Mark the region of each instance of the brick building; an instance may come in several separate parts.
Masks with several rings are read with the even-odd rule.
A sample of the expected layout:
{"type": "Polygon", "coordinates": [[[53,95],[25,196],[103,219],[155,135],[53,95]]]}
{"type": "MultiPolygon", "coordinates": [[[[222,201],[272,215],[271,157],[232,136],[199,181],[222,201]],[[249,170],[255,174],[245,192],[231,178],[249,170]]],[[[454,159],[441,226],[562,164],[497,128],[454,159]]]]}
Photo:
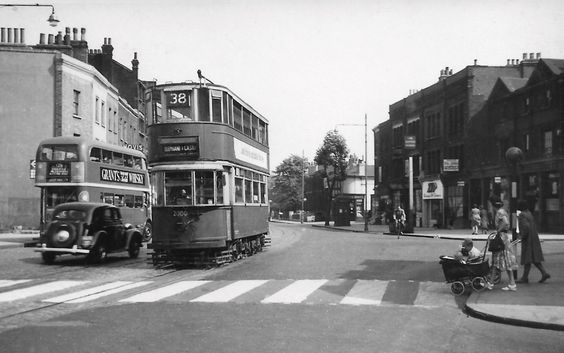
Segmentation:
{"type": "Polygon", "coordinates": [[[469,181],[468,199],[470,203],[482,204],[490,208],[492,198],[504,201],[504,206],[513,213],[518,198],[526,199],[536,218],[540,231],[564,233],[564,197],[562,188],[564,184],[564,59],[541,59],[531,53],[523,56],[523,61],[535,64],[534,70],[528,79],[519,79],[500,77],[494,87],[487,103],[469,124],[466,145],[470,153],[467,153],[467,177],[469,181]]]}
{"type": "Polygon", "coordinates": [[[499,78],[504,77],[510,79],[527,79],[535,67],[537,60],[527,60],[519,63],[514,60],[503,66],[482,66],[475,63],[453,74],[448,67],[441,71],[438,82],[390,105],[389,120],[379,125],[374,129],[375,149],[375,173],[376,177],[375,198],[379,212],[384,212],[387,204],[394,207],[400,203],[406,211],[409,207],[409,176],[408,159],[412,156],[413,186],[413,209],[411,213],[416,226],[429,227],[433,226],[463,228],[468,227],[468,175],[467,156],[475,153],[465,143],[467,126],[476,114],[482,110],[499,78]]]}
{"type": "Polygon", "coordinates": [[[39,221],[39,189],[34,188],[33,171],[33,162],[38,143],[44,139],[56,136],[81,136],[121,145],[144,148],[146,139],[143,107],[139,105],[139,93],[143,84],[138,81],[138,63],[136,55],[132,61],[132,70],[128,69],[111,59],[111,49],[106,41],[105,53],[89,50],[85,37],[86,29],[73,29],[67,28],[65,34],[41,34],[39,44],[30,46],[25,43],[25,30],[18,28],[0,28],[0,75],[2,82],[0,89],[0,119],[5,127],[0,134],[0,149],[2,153],[0,168],[0,230],[22,225],[26,228],[37,228],[39,221]]]}

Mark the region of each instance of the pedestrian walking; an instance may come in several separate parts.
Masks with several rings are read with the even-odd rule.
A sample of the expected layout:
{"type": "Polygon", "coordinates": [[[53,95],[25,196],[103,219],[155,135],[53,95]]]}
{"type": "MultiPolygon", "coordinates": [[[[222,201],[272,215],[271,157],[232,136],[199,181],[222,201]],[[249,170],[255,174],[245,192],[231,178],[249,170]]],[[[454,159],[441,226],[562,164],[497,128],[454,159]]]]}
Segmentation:
{"type": "Polygon", "coordinates": [[[479,210],[480,208],[480,227],[483,235],[488,233],[489,225],[489,220],[488,211],[482,206],[484,205],[480,205],[479,210]]]}
{"type": "Polygon", "coordinates": [[[541,273],[541,278],[538,282],[543,283],[552,276],[546,272],[542,263],[544,259],[540,241],[532,213],[530,211],[526,201],[524,200],[519,200],[517,206],[518,226],[519,232],[518,236],[521,241],[521,263],[524,267],[524,271],[522,277],[516,283],[528,283],[528,276],[531,268],[531,264],[533,264],[538,268],[541,273]]]}
{"type": "Polygon", "coordinates": [[[473,204],[472,208],[471,209],[471,214],[470,218],[472,230],[472,235],[477,235],[478,233],[479,227],[481,223],[480,210],[476,204],[473,204]]]}
{"type": "MultiPolygon", "coordinates": [[[[508,213],[503,207],[503,201],[498,201],[494,203],[494,208],[496,209],[495,216],[495,221],[496,229],[502,240],[504,245],[503,250],[492,252],[492,257],[493,267],[499,270],[501,273],[506,272],[509,280],[507,286],[501,289],[505,291],[516,291],[517,288],[513,274],[513,270],[517,270],[518,266],[515,255],[513,252],[510,238],[509,238],[508,233],[510,226],[508,213]]],[[[494,285],[488,283],[486,288],[492,289],[494,285]]]]}

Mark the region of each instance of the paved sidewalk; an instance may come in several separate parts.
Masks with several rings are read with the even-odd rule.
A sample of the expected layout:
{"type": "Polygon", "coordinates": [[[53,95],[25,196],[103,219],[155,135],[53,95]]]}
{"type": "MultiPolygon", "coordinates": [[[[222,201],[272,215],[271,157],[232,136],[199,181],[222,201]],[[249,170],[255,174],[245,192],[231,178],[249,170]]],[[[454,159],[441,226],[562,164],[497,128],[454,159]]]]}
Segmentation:
{"type": "MultiPolygon", "coordinates": [[[[544,284],[537,283],[540,278],[538,270],[533,266],[529,277],[530,284],[518,284],[517,292],[506,292],[501,290],[506,281],[506,275],[503,274],[504,284],[495,286],[493,290],[486,290],[479,292],[472,291],[465,304],[466,313],[472,316],[490,321],[535,328],[557,330],[564,331],[564,260],[563,256],[553,257],[546,267],[551,276],[544,284]]],[[[449,239],[461,239],[471,237],[475,240],[487,240],[487,234],[471,235],[470,229],[449,229],[415,228],[413,233],[405,233],[404,236],[449,239]]],[[[304,225],[336,231],[364,232],[364,222],[351,222],[351,226],[325,226],[323,222],[304,222],[304,225]]],[[[540,238],[546,248],[548,243],[558,241],[555,245],[564,249],[564,234],[539,234],[540,238]]],[[[378,225],[368,225],[368,233],[396,236],[389,233],[388,226],[378,225]]],[[[299,224],[299,222],[272,220],[275,221],[299,224]]],[[[522,267],[518,273],[522,273],[522,267]]]]}

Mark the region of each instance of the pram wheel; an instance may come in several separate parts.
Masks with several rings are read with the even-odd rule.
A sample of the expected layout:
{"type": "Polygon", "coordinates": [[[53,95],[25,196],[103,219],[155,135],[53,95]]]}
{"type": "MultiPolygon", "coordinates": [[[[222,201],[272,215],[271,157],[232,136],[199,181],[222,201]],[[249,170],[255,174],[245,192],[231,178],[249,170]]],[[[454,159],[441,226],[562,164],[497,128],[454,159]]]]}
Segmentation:
{"type": "Polygon", "coordinates": [[[476,278],[472,279],[471,285],[474,290],[478,292],[482,291],[486,286],[486,280],[482,277],[474,277],[476,278]]]}
{"type": "Polygon", "coordinates": [[[459,281],[456,281],[451,284],[451,291],[454,295],[459,296],[464,293],[465,289],[464,283],[459,281]]]}

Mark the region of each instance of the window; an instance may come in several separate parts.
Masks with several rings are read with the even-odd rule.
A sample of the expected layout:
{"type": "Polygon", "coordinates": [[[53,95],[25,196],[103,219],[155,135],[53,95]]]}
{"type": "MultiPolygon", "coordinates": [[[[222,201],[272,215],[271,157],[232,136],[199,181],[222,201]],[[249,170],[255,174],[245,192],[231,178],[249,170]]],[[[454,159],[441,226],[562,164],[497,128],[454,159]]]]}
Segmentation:
{"type": "Polygon", "coordinates": [[[244,134],[250,137],[251,135],[251,115],[249,111],[243,108],[243,130],[244,134]]]}
{"type": "Polygon", "coordinates": [[[123,166],[124,164],[124,158],[122,153],[113,152],[113,162],[112,164],[119,166],[123,166]]]}
{"type": "Polygon", "coordinates": [[[244,190],[243,183],[243,178],[241,177],[235,177],[235,202],[238,203],[244,203],[243,188],[244,190]]]}
{"type": "Polygon", "coordinates": [[[80,115],[80,91],[74,90],[73,91],[73,114],[75,117],[79,117],[80,115]]]}
{"type": "Polygon", "coordinates": [[[196,193],[196,204],[214,204],[214,173],[211,171],[195,171],[196,193]]]}
{"type": "Polygon", "coordinates": [[[266,145],[267,144],[266,133],[266,123],[261,120],[259,122],[258,141],[261,143],[266,145]]]}
{"type": "Polygon", "coordinates": [[[212,121],[221,123],[222,121],[222,93],[221,91],[211,90],[212,100],[212,121]]]}
{"type": "Polygon", "coordinates": [[[543,134],[543,154],[547,154],[548,155],[553,153],[553,134],[552,130],[548,130],[550,131],[545,131],[543,134]]]}
{"type": "Polygon", "coordinates": [[[106,114],[105,105],[105,101],[102,100],[101,103],[101,110],[100,108],[101,114],[101,124],[104,128],[106,124],[106,114]]]}
{"type": "Polygon", "coordinates": [[[404,142],[404,130],[403,125],[399,125],[393,128],[393,136],[392,134],[393,140],[393,147],[399,148],[403,148],[404,142]]]}
{"type": "Polygon", "coordinates": [[[174,171],[174,172],[165,172],[165,196],[166,198],[165,205],[193,205],[192,171],[174,171]]]}
{"type": "Polygon", "coordinates": [[[98,124],[100,124],[100,101],[99,97],[96,97],[95,100],[95,122],[98,124]]]}
{"type": "Polygon", "coordinates": [[[60,145],[58,146],[43,146],[41,150],[40,161],[78,161],[78,150],[77,146],[73,145],[60,145]]]}
{"type": "Polygon", "coordinates": [[[216,177],[217,203],[219,204],[223,204],[224,202],[224,196],[223,194],[225,181],[223,177],[223,173],[221,172],[216,172],[216,177]]]}
{"type": "Polygon", "coordinates": [[[90,161],[99,162],[101,161],[101,149],[95,147],[91,149],[90,154],[90,161]]]}
{"type": "Polygon", "coordinates": [[[235,129],[242,132],[243,131],[242,112],[242,108],[239,103],[238,103],[234,101],[233,103],[234,121],[234,125],[235,129]]]}
{"type": "Polygon", "coordinates": [[[258,140],[258,119],[256,116],[252,116],[252,128],[251,135],[253,139],[258,140]]]}

